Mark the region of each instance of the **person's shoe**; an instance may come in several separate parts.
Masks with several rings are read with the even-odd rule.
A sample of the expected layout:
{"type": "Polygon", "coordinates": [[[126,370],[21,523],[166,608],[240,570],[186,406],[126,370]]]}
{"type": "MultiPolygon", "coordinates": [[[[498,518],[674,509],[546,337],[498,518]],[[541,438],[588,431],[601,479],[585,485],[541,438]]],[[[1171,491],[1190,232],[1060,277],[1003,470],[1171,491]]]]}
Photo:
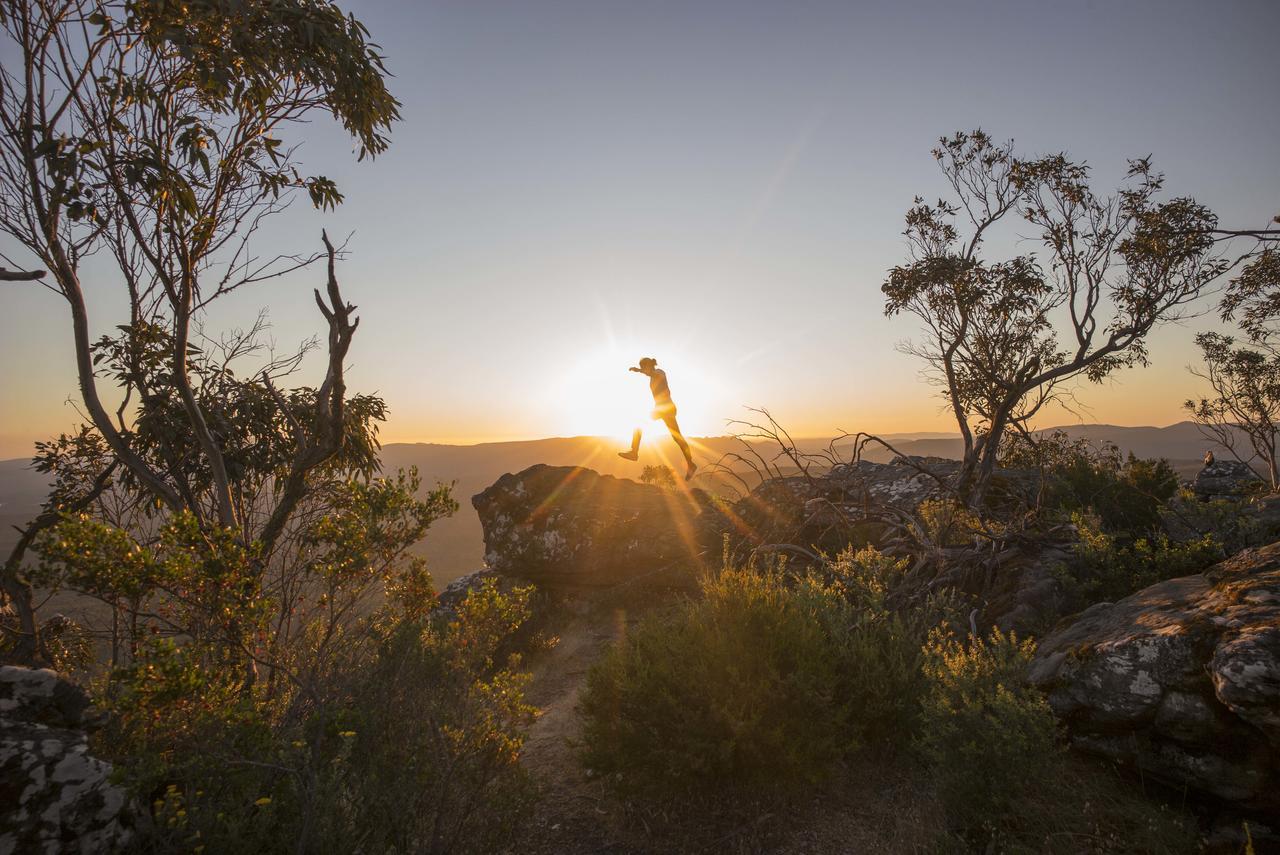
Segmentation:
{"type": "Polygon", "coordinates": [[[686,480],[690,480],[694,475],[698,467],[694,462],[690,462],[686,474],[686,480]]]}
{"type": "Polygon", "coordinates": [[[626,451],[624,452],[618,452],[618,456],[629,461],[638,461],[638,451],[626,451]]]}

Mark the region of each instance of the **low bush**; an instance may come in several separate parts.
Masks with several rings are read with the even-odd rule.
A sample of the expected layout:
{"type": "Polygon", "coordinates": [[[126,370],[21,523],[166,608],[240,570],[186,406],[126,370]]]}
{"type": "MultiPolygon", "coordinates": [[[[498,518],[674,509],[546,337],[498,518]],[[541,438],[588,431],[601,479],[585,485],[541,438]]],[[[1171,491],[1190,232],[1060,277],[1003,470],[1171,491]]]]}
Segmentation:
{"type": "Polygon", "coordinates": [[[924,670],[928,682],[916,744],[946,815],[949,830],[936,846],[943,851],[1162,853],[1199,851],[1195,821],[1189,815],[1152,801],[1109,768],[1068,755],[1059,745],[1054,717],[1044,696],[1024,683],[1025,670],[1034,652],[1034,643],[994,630],[989,637],[960,640],[939,629],[929,639],[924,670]]]}
{"type": "Polygon", "coordinates": [[[1182,542],[1176,542],[1163,532],[1140,538],[1124,545],[1114,536],[1104,531],[1097,518],[1078,513],[1073,516],[1079,540],[1075,548],[1075,561],[1059,569],[1058,576],[1069,599],[1077,609],[1094,603],[1115,601],[1157,582],[1199,572],[1225,558],[1227,554],[1213,534],[1207,534],[1182,542]]]}
{"type": "Polygon", "coordinates": [[[518,762],[523,730],[533,711],[523,700],[525,677],[515,669],[519,661],[495,662],[493,654],[525,618],[525,593],[504,596],[491,586],[470,593],[454,619],[371,621],[360,636],[350,638],[344,663],[306,691],[274,702],[245,693],[237,678],[200,666],[191,648],[163,640],[149,644],[128,667],[114,674],[106,701],[113,717],[96,750],[116,762],[121,779],[150,800],[156,829],[142,844],[153,852],[490,852],[506,844],[531,803],[532,791],[518,762]]]}
{"type": "Polygon", "coordinates": [[[1164,506],[1161,511],[1165,527],[1172,539],[1178,542],[1187,543],[1209,536],[1221,544],[1224,554],[1231,555],[1243,549],[1268,544],[1280,537],[1280,527],[1257,508],[1251,508],[1249,499],[1220,499],[1204,502],[1189,489],[1183,489],[1164,506]]]}
{"type": "Polygon", "coordinates": [[[685,601],[668,613],[646,618],[592,669],[581,705],[584,722],[584,760],[590,768],[612,775],[625,789],[650,792],[688,791],[700,787],[747,790],[788,789],[822,780],[850,751],[908,730],[921,683],[921,642],[927,634],[933,605],[905,618],[890,612],[883,604],[889,578],[903,567],[871,550],[844,554],[825,571],[793,579],[780,569],[727,568],[703,584],[702,597],[685,601]]]}
{"type": "Polygon", "coordinates": [[[964,830],[990,829],[991,825],[1014,811],[1017,801],[1048,777],[1059,754],[1054,717],[1043,695],[1024,685],[1024,671],[1034,651],[1034,644],[994,630],[989,638],[970,637],[965,644],[940,629],[929,641],[924,671],[929,684],[924,698],[921,729],[916,744],[936,775],[940,795],[950,820],[964,830]]]}
{"type": "Polygon", "coordinates": [[[1163,530],[1161,509],[1178,491],[1177,475],[1166,460],[1137,458],[1134,454],[1123,455],[1117,446],[1108,443],[1098,448],[1084,439],[1072,440],[1064,433],[1058,432],[1041,438],[1033,445],[1022,440],[1012,443],[1001,459],[1005,466],[1040,469],[1044,478],[1042,502],[1045,509],[1066,514],[1089,512],[1096,515],[1106,531],[1138,537],[1163,530]]]}
{"type": "Polygon", "coordinates": [[[994,519],[983,520],[971,509],[959,501],[940,499],[927,499],[918,504],[917,513],[920,526],[919,536],[922,542],[937,547],[972,545],[975,538],[987,533],[998,533],[1002,527],[1001,523],[994,519]]]}

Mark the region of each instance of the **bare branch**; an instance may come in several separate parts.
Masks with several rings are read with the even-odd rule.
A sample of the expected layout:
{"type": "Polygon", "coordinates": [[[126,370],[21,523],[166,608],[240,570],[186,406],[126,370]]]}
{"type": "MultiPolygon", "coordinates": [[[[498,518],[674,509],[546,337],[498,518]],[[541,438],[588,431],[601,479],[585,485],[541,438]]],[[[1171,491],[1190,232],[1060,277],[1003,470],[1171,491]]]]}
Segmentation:
{"type": "Polygon", "coordinates": [[[10,271],[4,268],[0,268],[0,281],[32,281],[41,279],[46,275],[46,271],[42,270],[26,271],[10,271]]]}

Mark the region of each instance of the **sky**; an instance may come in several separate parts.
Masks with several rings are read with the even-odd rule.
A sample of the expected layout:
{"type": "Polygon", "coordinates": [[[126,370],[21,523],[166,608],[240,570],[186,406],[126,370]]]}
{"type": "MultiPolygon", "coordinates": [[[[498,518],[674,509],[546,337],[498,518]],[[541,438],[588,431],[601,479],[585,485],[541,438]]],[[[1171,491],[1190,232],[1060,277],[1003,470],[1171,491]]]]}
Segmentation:
{"type": "MultiPolygon", "coordinates": [[[[912,319],[885,319],[880,286],[888,269],[907,260],[902,216],[916,194],[934,199],[946,188],[929,151],[940,135],[979,126],[1028,155],[1063,151],[1092,165],[1098,188],[1115,187],[1129,158],[1152,154],[1171,194],[1196,196],[1231,226],[1260,227],[1280,211],[1280,52],[1275,51],[1280,2],[1255,2],[696,2],[351,0],[339,4],[362,20],[384,50],[403,113],[386,154],[358,164],[340,130],[318,119],[295,137],[308,170],[335,178],[347,199],[335,212],[315,212],[295,204],[256,239],[263,254],[316,249],[321,227],[349,242],[339,276],[362,321],[350,354],[349,389],[384,396],[391,410],[383,441],[467,442],[621,432],[647,407],[645,382],[625,369],[650,354],[666,369],[688,434],[719,434],[749,406],[766,407],[797,435],[947,430],[954,426],[914,360],[896,349],[918,331],[912,319]]],[[[27,456],[34,442],[77,425],[68,310],[58,296],[26,283],[0,289],[0,457],[27,456]]],[[[1210,315],[1158,331],[1151,340],[1152,365],[1079,390],[1077,411],[1045,414],[1051,423],[1168,424],[1182,419],[1181,402],[1200,389],[1191,374],[1194,331],[1220,325],[1210,315]]],[[[203,319],[209,331],[247,325],[264,306],[281,350],[323,330],[309,291],[323,275],[317,269],[236,293],[203,319]]],[[[126,317],[118,286],[101,260],[93,260],[85,278],[94,330],[105,333],[126,317]]],[[[1034,245],[1012,233],[991,252],[1030,251],[1034,245]]],[[[318,383],[320,366],[311,361],[299,381],[318,383]]]]}

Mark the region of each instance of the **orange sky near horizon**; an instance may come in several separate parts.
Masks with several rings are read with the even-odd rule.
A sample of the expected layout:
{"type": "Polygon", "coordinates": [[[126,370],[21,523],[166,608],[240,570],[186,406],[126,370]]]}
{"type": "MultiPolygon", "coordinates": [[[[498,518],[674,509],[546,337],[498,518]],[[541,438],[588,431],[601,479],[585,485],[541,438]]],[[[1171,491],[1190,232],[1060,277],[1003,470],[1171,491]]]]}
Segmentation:
{"type": "MultiPolygon", "coordinates": [[[[582,333],[584,356],[518,372],[477,364],[473,378],[460,365],[445,379],[428,373],[411,374],[391,384],[383,362],[366,358],[379,345],[376,324],[364,321],[354,343],[348,380],[351,391],[382,393],[391,413],[381,430],[381,441],[462,444],[538,439],[553,436],[600,435],[624,441],[636,424],[646,427],[646,440],[666,436],[661,424],[646,420],[651,403],[646,378],[626,371],[642,355],[656,354],[668,374],[684,431],[690,436],[717,436],[732,432],[731,419],[751,419],[748,407],[765,407],[796,437],[829,437],[846,430],[880,433],[953,432],[957,428],[937,389],[921,379],[918,363],[885,343],[844,373],[766,350],[739,354],[735,360],[723,360],[693,337],[669,338],[649,347],[600,329],[582,333]],[[442,378],[456,384],[447,399],[442,378]]],[[[1151,367],[1122,370],[1102,385],[1078,384],[1074,412],[1058,407],[1046,409],[1036,426],[1089,423],[1164,426],[1185,419],[1182,402],[1201,388],[1186,367],[1193,357],[1189,344],[1196,329],[1220,326],[1208,316],[1158,330],[1151,338],[1151,367]]],[[[46,346],[47,360],[40,375],[11,374],[0,395],[0,459],[31,456],[34,440],[73,430],[81,421],[70,349],[46,346]]],[[[41,294],[43,311],[57,311],[57,297],[41,294]]],[[[312,359],[298,377],[304,383],[319,371],[312,359]]],[[[110,397],[109,383],[99,381],[104,395],[110,397]]],[[[51,335],[70,334],[54,325],[51,335]]],[[[361,312],[376,319],[379,311],[361,312]]]]}

